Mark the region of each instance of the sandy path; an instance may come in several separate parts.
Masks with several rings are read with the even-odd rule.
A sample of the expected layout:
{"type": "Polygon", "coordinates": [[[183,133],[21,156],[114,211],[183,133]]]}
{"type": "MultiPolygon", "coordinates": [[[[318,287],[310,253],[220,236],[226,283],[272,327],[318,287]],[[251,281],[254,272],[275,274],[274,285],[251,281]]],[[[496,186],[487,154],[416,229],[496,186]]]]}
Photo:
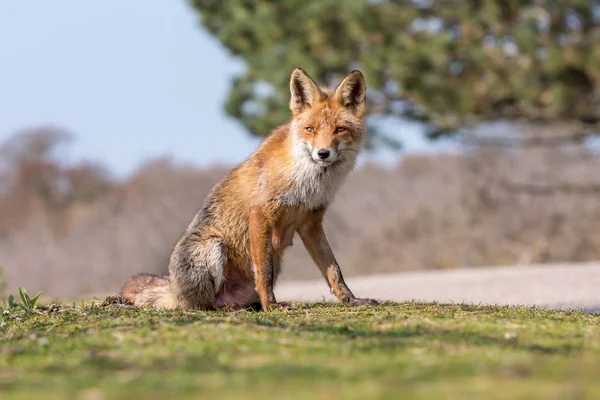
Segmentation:
{"type": "MultiPolygon", "coordinates": [[[[541,307],[568,309],[582,309],[589,312],[600,312],[600,262],[587,264],[565,264],[521,267],[479,268],[443,271],[401,273],[358,277],[347,277],[346,282],[358,297],[368,297],[396,301],[406,301],[413,300],[483,304],[533,305],[541,307]]],[[[275,292],[278,300],[314,301],[319,300],[336,300],[330,293],[324,280],[306,282],[282,282],[277,285],[275,292]]]]}

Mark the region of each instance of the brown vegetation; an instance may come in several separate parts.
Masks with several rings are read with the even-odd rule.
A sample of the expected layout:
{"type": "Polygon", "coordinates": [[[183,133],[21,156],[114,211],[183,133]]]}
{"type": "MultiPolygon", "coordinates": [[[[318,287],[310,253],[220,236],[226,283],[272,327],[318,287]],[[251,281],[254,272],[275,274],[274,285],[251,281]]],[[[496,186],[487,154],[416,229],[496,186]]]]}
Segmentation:
{"type": "MultiPolygon", "coordinates": [[[[421,269],[436,269],[539,262],[586,261],[600,258],[600,231],[596,226],[600,216],[600,204],[594,194],[570,193],[539,193],[558,184],[588,185],[596,179],[600,160],[578,144],[556,148],[489,149],[452,155],[409,155],[390,169],[367,164],[354,173],[342,188],[326,218],[326,233],[346,275],[421,269]]],[[[100,166],[88,162],[65,166],[55,154],[57,144],[64,142],[66,135],[51,129],[21,133],[0,147],[0,264],[6,269],[9,288],[20,284],[35,292],[41,290],[47,295],[70,296],[117,292],[128,277],[139,272],[165,273],[172,246],[190,221],[212,186],[227,170],[217,168],[205,170],[175,164],[167,159],[159,159],[141,166],[135,174],[123,180],[115,180],[100,166]]],[[[295,245],[287,254],[282,280],[316,278],[320,275],[297,238],[295,245]]]]}

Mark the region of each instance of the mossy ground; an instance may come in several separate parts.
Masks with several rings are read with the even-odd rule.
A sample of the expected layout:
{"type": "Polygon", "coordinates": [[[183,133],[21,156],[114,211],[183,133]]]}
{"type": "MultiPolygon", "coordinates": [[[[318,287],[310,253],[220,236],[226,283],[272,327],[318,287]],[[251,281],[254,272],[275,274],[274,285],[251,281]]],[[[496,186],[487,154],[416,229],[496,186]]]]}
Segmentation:
{"type": "Polygon", "coordinates": [[[331,398],[486,399],[565,399],[600,398],[600,316],[581,312],[566,312],[516,307],[494,307],[415,303],[389,304],[376,307],[345,308],[337,304],[299,304],[292,310],[265,312],[246,311],[230,312],[150,311],[113,305],[86,302],[72,305],[42,306],[33,315],[5,309],[0,321],[0,399],[81,399],[266,398],[331,398]]]}

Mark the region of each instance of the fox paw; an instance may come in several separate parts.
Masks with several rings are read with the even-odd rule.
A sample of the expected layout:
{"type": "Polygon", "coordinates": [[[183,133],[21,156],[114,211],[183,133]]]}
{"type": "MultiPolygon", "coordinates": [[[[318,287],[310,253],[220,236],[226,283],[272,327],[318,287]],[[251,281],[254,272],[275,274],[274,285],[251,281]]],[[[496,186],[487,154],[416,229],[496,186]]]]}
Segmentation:
{"type": "Polygon", "coordinates": [[[268,309],[273,310],[287,310],[296,308],[294,304],[289,302],[275,302],[277,303],[273,303],[269,304],[268,309]]]}
{"type": "Polygon", "coordinates": [[[234,304],[228,304],[219,308],[221,310],[225,312],[235,312],[246,311],[251,309],[251,306],[247,306],[236,303],[232,303],[234,304]]]}
{"type": "Polygon", "coordinates": [[[351,299],[347,305],[353,307],[366,305],[369,306],[375,306],[380,304],[380,302],[376,300],[372,299],[364,298],[353,298],[355,299],[351,299]]]}

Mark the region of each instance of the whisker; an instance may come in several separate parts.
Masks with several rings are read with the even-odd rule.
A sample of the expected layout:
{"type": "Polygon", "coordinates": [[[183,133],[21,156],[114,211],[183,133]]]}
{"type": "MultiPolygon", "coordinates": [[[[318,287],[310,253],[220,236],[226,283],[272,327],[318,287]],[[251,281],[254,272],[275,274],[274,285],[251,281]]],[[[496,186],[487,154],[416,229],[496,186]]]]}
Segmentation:
{"type": "Polygon", "coordinates": [[[360,151],[351,148],[347,148],[341,151],[343,152],[340,152],[340,155],[343,154],[348,151],[354,152],[358,154],[359,152],[360,151]]]}

